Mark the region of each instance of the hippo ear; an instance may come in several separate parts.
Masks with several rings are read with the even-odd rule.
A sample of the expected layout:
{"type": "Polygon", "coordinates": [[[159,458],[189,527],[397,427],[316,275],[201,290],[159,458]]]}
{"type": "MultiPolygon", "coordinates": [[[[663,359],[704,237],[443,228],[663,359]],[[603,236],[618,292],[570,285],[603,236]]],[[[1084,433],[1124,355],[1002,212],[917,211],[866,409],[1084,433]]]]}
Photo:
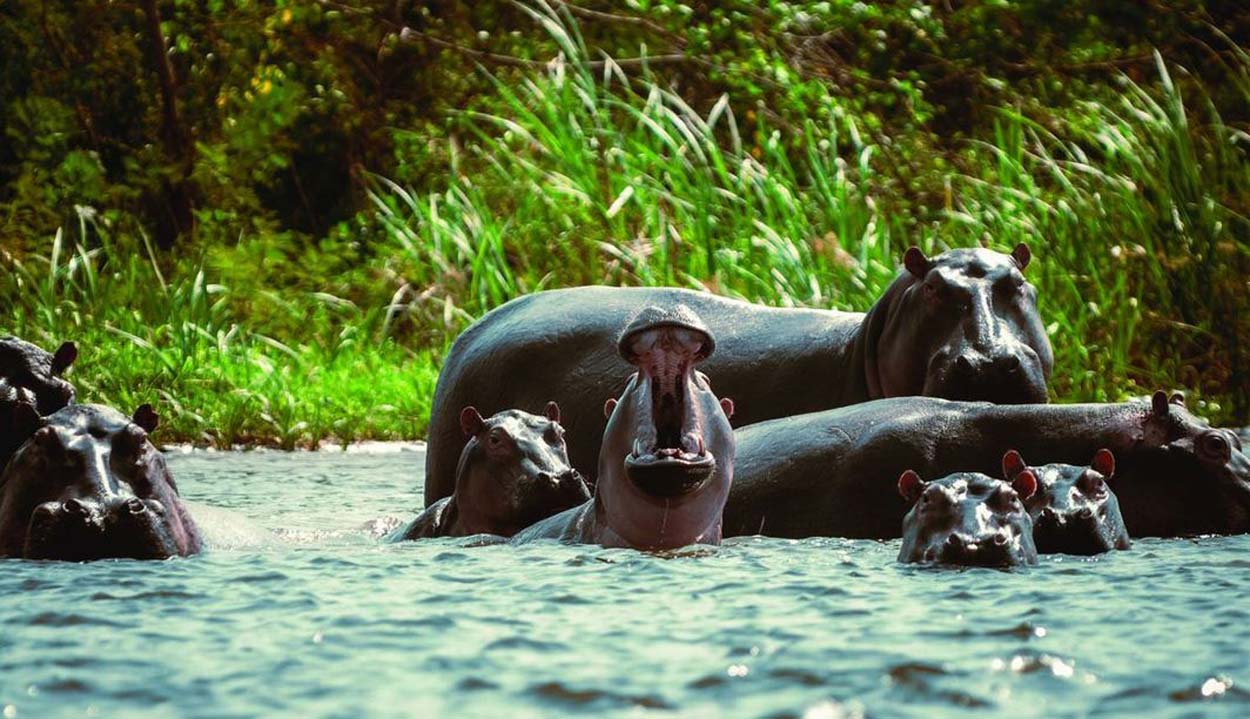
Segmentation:
{"type": "Polygon", "coordinates": [[[1105,477],[1109,478],[1114,474],[1115,468],[1115,461],[1113,453],[1108,449],[1104,448],[1098,450],[1090,466],[1105,477]]]}
{"type": "Polygon", "coordinates": [[[1021,242],[1011,251],[1011,256],[1020,271],[1024,271],[1031,259],[1031,252],[1026,243],[1021,242]]]}
{"type": "Polygon", "coordinates": [[[1155,416],[1159,418],[1167,417],[1170,412],[1170,406],[1169,395],[1165,392],[1161,390],[1155,392],[1152,398],[1152,411],[1155,416]]]}
{"type": "Polygon", "coordinates": [[[1185,407],[1185,397],[1183,393],[1178,391],[1175,391],[1170,394],[1169,400],[1170,404],[1176,405],[1181,407],[1185,407]]]}
{"type": "Polygon", "coordinates": [[[485,422],[478,410],[472,406],[467,406],[460,412],[460,426],[465,437],[473,437],[480,433],[484,427],[485,422]]]}
{"type": "Polygon", "coordinates": [[[77,359],[78,353],[75,343],[71,342],[64,342],[56,351],[52,360],[51,371],[53,375],[61,375],[77,359]]]}
{"type": "Polygon", "coordinates": [[[554,401],[549,401],[546,405],[544,411],[544,416],[552,422],[560,422],[561,417],[559,405],[554,401]]]}
{"type": "Polygon", "coordinates": [[[1021,500],[1028,500],[1037,491],[1038,483],[1037,478],[1031,470],[1026,470],[1016,475],[1011,484],[1018,494],[1021,500]]]}
{"type": "Polygon", "coordinates": [[[915,503],[919,498],[928,484],[913,470],[908,469],[900,475],[898,482],[898,490],[901,496],[910,503],[915,503]]]}
{"type": "Polygon", "coordinates": [[[610,398],[605,401],[603,410],[605,419],[610,418],[618,403],[618,400],[614,398],[610,398]]]}
{"type": "Polygon", "coordinates": [[[908,249],[904,255],[904,265],[908,272],[918,279],[923,280],[934,265],[917,246],[913,246],[908,249]]]}
{"type": "Polygon", "coordinates": [[[1027,465],[1019,452],[1015,449],[1011,449],[1004,454],[1002,460],[1002,470],[1004,479],[1010,480],[1020,473],[1027,469],[1027,465]]]}
{"type": "Polygon", "coordinates": [[[35,406],[26,402],[19,402],[14,405],[12,412],[13,429],[18,437],[27,437],[46,425],[45,421],[39,414],[35,406]]]}
{"type": "Polygon", "coordinates": [[[150,434],[159,426],[159,416],[151,404],[144,403],[133,414],[132,421],[146,432],[150,434]]]}
{"type": "Polygon", "coordinates": [[[728,398],[720,398],[720,404],[721,408],[727,418],[731,420],[734,415],[735,409],[735,405],[732,399],[728,398]]]}

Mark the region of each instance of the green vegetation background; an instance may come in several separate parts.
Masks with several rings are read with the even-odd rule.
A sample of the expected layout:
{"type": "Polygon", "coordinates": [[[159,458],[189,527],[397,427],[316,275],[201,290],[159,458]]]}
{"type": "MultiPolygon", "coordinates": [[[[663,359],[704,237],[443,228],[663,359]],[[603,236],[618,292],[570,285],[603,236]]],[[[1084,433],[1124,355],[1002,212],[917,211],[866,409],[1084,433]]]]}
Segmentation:
{"type": "Polygon", "coordinates": [[[72,337],[84,352],[72,375],[83,399],[122,406],[156,400],[165,409],[164,441],[297,444],[422,436],[441,354],[466,323],[514,296],[544,288],[593,282],[685,285],[768,303],[865,310],[893,275],[903,249],[1029,243],[1037,260],[1029,268],[1058,357],[1052,390],[1057,401],[1112,400],[1162,387],[1188,389],[1201,411],[1219,421],[1250,420],[1250,54],[1250,4],[1194,1],[679,2],[674,0],[470,2],[331,2],[12,0],[0,6],[0,329],[49,345],[72,337]]]}

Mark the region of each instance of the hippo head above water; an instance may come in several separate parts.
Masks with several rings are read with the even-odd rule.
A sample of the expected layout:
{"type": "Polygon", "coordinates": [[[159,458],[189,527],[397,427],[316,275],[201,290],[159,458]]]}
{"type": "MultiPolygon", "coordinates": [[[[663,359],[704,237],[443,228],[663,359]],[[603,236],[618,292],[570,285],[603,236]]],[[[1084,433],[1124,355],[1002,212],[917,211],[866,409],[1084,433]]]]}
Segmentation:
{"type": "Polygon", "coordinates": [[[1037,551],[1033,542],[1031,520],[1023,502],[1037,490],[1037,478],[1028,470],[1019,472],[1010,484],[979,473],[965,472],[926,482],[909,469],[901,475],[898,484],[900,494],[913,505],[903,520],[903,539],[898,560],[905,563],[919,562],[941,564],[1000,567],[1037,564],[1037,551]]]}
{"type": "Polygon", "coordinates": [[[26,406],[19,407],[19,422],[31,430],[30,438],[18,451],[0,477],[0,556],[81,561],[113,557],[148,559],[190,555],[200,551],[200,535],[181,502],[163,456],[147,439],[159,420],[149,404],[141,407],[131,419],[111,409],[94,405],[71,405],[43,419],[26,406]]]}
{"type": "Polygon", "coordinates": [[[509,536],[538,521],[587,501],[590,497],[586,482],[569,464],[558,404],[549,401],[542,417],[518,410],[504,410],[484,420],[475,407],[465,407],[460,414],[461,427],[468,440],[458,465],[455,495],[459,521],[465,534],[489,533],[509,536]]]}
{"type": "Polygon", "coordinates": [[[905,269],[865,319],[870,339],[867,361],[869,391],[875,397],[922,395],[958,400],[1004,403],[1043,403],[1048,400],[1047,383],[1053,364],[1053,353],[1037,308],[1037,291],[1022,275],[1032,256],[1023,242],[1010,255],[979,248],[952,249],[930,259],[914,246],[904,256],[905,269]]]}
{"type": "Polygon", "coordinates": [[[604,410],[608,417],[600,455],[596,497],[608,528],[626,544],[639,549],[668,549],[695,543],[719,543],[721,534],[721,517],[732,479],[735,442],[729,420],[734,408],[730,399],[717,400],[707,377],[694,367],[712,354],[715,340],[699,316],[683,304],[671,309],[649,307],[638,313],[622,333],[617,346],[621,357],[638,368],[618,400],[608,400],[604,410]]]}
{"type": "Polygon", "coordinates": [[[26,405],[34,411],[37,401],[33,393],[24,387],[13,386],[6,377],[0,377],[0,474],[12,455],[28,438],[27,428],[19,425],[17,421],[18,413],[18,405],[26,405]]]}
{"type": "Polygon", "coordinates": [[[1244,453],[1240,437],[1229,429],[1213,427],[1187,411],[1181,394],[1155,393],[1148,403],[1132,403],[1137,412],[1125,450],[1116,448],[1117,461],[1116,474],[1107,481],[1115,492],[1132,536],[1181,536],[1214,533],[1230,534],[1250,532],[1250,458],[1244,453]]]}
{"type": "Polygon", "coordinates": [[[78,353],[75,343],[69,342],[63,343],[55,352],[50,354],[37,346],[14,337],[0,338],[0,378],[6,379],[11,387],[26,389],[33,395],[39,414],[46,416],[73,402],[75,397],[74,387],[61,376],[76,358],[78,353]]]}
{"type": "Polygon", "coordinates": [[[1065,464],[1050,464],[1038,467],[1028,467],[1019,452],[1011,449],[1003,458],[1003,475],[1009,482],[1023,471],[1031,471],[1038,480],[1039,490],[1025,502],[1033,523],[1034,543],[1041,554],[1060,553],[1078,555],[1095,555],[1115,549],[1129,549],[1131,542],[1117,499],[1106,483],[1115,473],[1115,457],[1108,449],[1100,449],[1088,467],[1065,464]]]}

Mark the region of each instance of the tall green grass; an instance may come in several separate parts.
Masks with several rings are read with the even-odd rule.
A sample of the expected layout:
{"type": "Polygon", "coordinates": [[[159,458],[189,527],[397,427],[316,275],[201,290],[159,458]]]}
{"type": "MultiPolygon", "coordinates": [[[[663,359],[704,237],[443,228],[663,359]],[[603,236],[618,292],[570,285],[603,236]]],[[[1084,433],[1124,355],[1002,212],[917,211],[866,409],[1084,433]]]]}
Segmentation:
{"type": "MultiPolygon", "coordinates": [[[[1046,119],[1002,107],[993,136],[970,141],[950,162],[943,206],[924,206],[890,179],[885,156],[856,118],[834,108],[797,128],[775,128],[730,96],[697,110],[644,68],[629,74],[606,58],[592,58],[572,18],[541,2],[527,7],[562,49],[559,58],[519,82],[497,80],[496,112],[465,115],[468,140],[453,143],[445,186],[424,193],[378,177],[371,195],[381,236],[343,272],[341,253],[289,252],[252,273],[248,251],[159,259],[142,240],[118,239],[84,219],[70,243],[59,233],[41,256],[1,259],[0,300],[12,308],[9,330],[47,344],[74,337],[85,350],[74,375],[85,399],[127,406],[158,399],[168,420],[164,438],[220,444],[262,441],[290,447],[326,439],[421,437],[442,351],[467,323],[519,294],[573,284],[681,285],[776,305],[866,310],[893,277],[903,249],[914,243],[929,251],[979,244],[1005,250],[1026,240],[1037,258],[1026,274],[1039,286],[1042,312],[1057,353],[1052,395],[1059,401],[1114,400],[1162,387],[1189,389],[1215,420],[1250,419],[1249,357],[1250,267],[1250,135],[1224,125],[1195,82],[1186,98],[1161,60],[1154,81],[1136,83],[1123,76],[1100,98],[1046,119]]],[[[1243,52],[1229,68],[1250,103],[1250,59],[1243,52]]],[[[262,257],[271,249],[261,237],[255,246],[262,257]]]]}

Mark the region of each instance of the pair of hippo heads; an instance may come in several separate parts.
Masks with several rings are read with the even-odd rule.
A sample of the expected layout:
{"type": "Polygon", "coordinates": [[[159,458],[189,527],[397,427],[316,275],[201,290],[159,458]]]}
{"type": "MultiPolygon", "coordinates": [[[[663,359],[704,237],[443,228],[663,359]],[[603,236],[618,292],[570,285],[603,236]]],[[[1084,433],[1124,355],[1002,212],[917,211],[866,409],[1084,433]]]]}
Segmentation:
{"type": "Polygon", "coordinates": [[[648,307],[637,313],[619,337],[616,348],[620,356],[636,368],[619,397],[604,404],[607,421],[599,457],[595,495],[591,500],[528,529],[514,540],[520,542],[541,538],[650,550],[672,549],[698,543],[717,544],[721,538],[722,512],[732,482],[735,445],[729,419],[735,409],[731,400],[717,398],[706,375],[695,368],[715,351],[715,338],[700,317],[688,307],[679,304],[670,308],[648,307]]]}
{"type": "Polygon", "coordinates": [[[39,415],[46,416],[72,403],[76,397],[74,387],[62,377],[78,355],[75,343],[65,342],[52,354],[35,345],[14,337],[0,338],[0,471],[16,449],[27,439],[13,421],[18,404],[33,406],[39,415]]]}
{"type": "Polygon", "coordinates": [[[148,433],[156,428],[159,419],[150,405],[142,405],[132,418],[98,405],[71,405],[42,418],[31,405],[19,404],[13,421],[29,439],[18,450],[0,476],[0,556],[33,559],[89,560],[114,557],[144,559],[191,555],[201,550],[198,531],[183,505],[162,454],[149,442],[148,433]]]}
{"type": "Polygon", "coordinates": [[[569,457],[575,467],[591,467],[597,462],[605,427],[597,409],[603,397],[621,396],[626,385],[613,342],[640,306],[689,307],[722,345],[700,368],[715,379],[718,391],[738,401],[737,426],[857,404],[884,397],[923,395],[1001,403],[1045,402],[1054,357],[1037,308],[1037,292],[1023,276],[1032,256],[1026,245],[1020,245],[1008,254],[979,248],[951,250],[930,258],[914,247],[906,252],[900,273],[868,313],[763,306],[680,288],[581,287],[532,293],[490,311],[455,340],[440,373],[433,402],[426,467],[426,505],[453,493],[456,462],[464,442],[456,415],[468,404],[490,411],[511,407],[536,407],[554,398],[565,411],[569,457]]]}
{"type": "Polygon", "coordinates": [[[914,470],[907,470],[898,479],[898,491],[912,505],[903,522],[899,561],[998,567],[1035,564],[1038,554],[1062,553],[1087,556],[1130,547],[1130,539],[1115,497],[1105,481],[1115,473],[1115,458],[1108,449],[1099,449],[1089,467],[1057,463],[1031,468],[1016,450],[1009,450],[1002,458],[1004,481],[977,472],[959,472],[926,483],[914,470]]]}
{"type": "Polygon", "coordinates": [[[460,414],[460,423],[467,440],[458,463],[455,492],[425,509],[414,521],[389,536],[390,541],[411,540],[420,538],[490,534],[508,537],[541,520],[585,502],[590,496],[586,481],[569,464],[558,403],[548,402],[541,416],[518,410],[505,410],[484,419],[475,407],[465,407],[460,414]]]}

